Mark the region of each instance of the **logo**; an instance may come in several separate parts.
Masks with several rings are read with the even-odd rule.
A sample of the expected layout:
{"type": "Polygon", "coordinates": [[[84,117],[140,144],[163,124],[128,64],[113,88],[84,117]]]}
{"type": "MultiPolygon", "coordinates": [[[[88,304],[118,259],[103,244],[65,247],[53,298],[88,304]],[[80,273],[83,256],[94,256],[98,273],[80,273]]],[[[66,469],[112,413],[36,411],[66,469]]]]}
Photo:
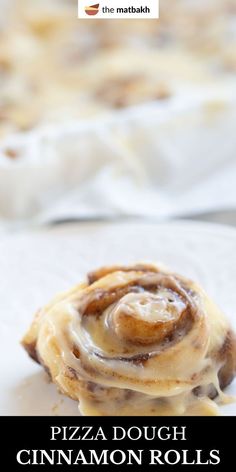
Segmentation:
{"type": "Polygon", "coordinates": [[[90,3],[96,0],[78,0],[78,18],[93,21],[91,20],[120,19],[159,19],[159,0],[97,0],[100,3],[92,4],[90,3]]]}
{"type": "Polygon", "coordinates": [[[85,13],[90,16],[93,16],[98,14],[99,10],[99,4],[94,4],[96,5],[86,6],[85,7],[85,13]]]}

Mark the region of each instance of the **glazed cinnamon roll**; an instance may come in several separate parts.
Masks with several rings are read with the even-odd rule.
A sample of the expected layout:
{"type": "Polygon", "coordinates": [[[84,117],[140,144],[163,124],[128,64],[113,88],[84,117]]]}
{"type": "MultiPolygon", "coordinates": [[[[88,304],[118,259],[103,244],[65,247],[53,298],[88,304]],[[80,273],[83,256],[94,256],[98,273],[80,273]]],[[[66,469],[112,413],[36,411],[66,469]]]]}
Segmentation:
{"type": "Polygon", "coordinates": [[[89,274],[86,282],[57,297],[37,314],[29,330],[23,340],[23,345],[31,357],[44,367],[61,392],[78,401],[82,415],[218,415],[218,404],[229,400],[222,391],[232,380],[236,372],[236,338],[225,317],[199,286],[186,278],[154,265],[140,264],[128,267],[106,267],[89,274]]]}

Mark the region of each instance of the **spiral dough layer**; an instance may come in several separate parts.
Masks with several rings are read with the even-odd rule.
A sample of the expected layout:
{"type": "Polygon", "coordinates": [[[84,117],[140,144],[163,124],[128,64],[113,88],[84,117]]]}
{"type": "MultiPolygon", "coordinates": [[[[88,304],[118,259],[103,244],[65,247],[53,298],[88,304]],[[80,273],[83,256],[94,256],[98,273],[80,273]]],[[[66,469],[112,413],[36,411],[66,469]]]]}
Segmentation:
{"type": "Polygon", "coordinates": [[[199,286],[183,277],[154,265],[140,264],[128,267],[109,267],[98,270],[88,275],[88,281],[57,297],[43,309],[38,312],[29,330],[23,340],[23,345],[33,359],[42,364],[60,390],[71,398],[78,400],[81,413],[85,415],[213,415],[218,414],[218,404],[229,400],[222,392],[225,386],[230,383],[236,372],[236,338],[224,316],[199,286]]]}

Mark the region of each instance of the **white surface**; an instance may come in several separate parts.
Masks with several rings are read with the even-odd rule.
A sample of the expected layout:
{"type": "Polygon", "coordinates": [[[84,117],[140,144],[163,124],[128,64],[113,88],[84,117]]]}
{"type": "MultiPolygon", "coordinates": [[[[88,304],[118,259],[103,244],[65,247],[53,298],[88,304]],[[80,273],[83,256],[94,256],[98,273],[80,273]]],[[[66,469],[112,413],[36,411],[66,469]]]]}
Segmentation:
{"type": "Polygon", "coordinates": [[[0,222],[9,219],[46,221],[57,218],[124,214],[145,215],[153,215],[163,217],[213,209],[221,209],[227,207],[236,207],[236,135],[235,131],[236,111],[236,87],[228,87],[206,89],[186,90],[167,103],[153,103],[115,113],[105,119],[47,127],[24,135],[9,136],[0,146],[0,222]],[[4,153],[9,150],[17,153],[17,159],[9,159],[4,153]]]}
{"type": "MultiPolygon", "coordinates": [[[[1,302],[0,319],[0,354],[1,370],[0,415],[31,415],[78,414],[77,404],[58,394],[54,385],[48,383],[45,375],[40,367],[29,359],[18,343],[32,319],[33,313],[59,291],[69,288],[83,278],[87,271],[102,265],[114,263],[129,263],[135,261],[159,261],[168,265],[173,269],[200,282],[214,300],[222,307],[236,329],[236,292],[235,288],[236,272],[236,231],[223,226],[176,222],[162,225],[148,223],[86,224],[65,226],[2,237],[0,241],[0,298],[1,302]]],[[[224,408],[224,413],[236,415],[236,402],[224,408]]],[[[227,390],[236,395],[236,381],[227,390]]]]}

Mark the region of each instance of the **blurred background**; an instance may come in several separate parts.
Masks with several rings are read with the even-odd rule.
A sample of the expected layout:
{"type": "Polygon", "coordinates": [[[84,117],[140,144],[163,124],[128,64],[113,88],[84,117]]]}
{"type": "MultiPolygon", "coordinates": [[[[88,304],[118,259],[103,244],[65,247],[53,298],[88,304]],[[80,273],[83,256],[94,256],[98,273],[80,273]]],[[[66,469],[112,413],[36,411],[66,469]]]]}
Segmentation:
{"type": "Polygon", "coordinates": [[[160,20],[77,20],[77,0],[1,0],[0,27],[0,229],[6,229],[69,219],[93,219],[137,216],[161,219],[181,217],[206,219],[227,222],[236,222],[234,211],[236,207],[236,107],[236,0],[160,0],[160,20]]]}

